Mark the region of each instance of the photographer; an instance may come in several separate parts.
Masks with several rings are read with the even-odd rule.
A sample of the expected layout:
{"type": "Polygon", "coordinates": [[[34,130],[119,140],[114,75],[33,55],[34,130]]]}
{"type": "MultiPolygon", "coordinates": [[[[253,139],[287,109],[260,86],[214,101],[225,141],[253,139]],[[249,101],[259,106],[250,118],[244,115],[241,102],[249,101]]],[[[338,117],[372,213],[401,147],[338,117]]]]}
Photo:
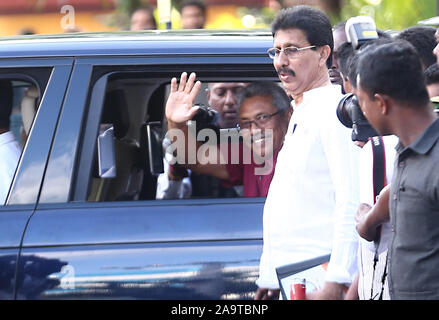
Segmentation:
{"type": "MultiPolygon", "coordinates": [[[[346,90],[350,92],[340,102],[337,109],[337,115],[341,123],[352,130],[352,140],[354,144],[361,148],[359,166],[359,185],[360,205],[356,215],[357,231],[368,210],[363,209],[372,207],[380,190],[391,180],[393,168],[394,148],[397,140],[394,136],[380,137],[364,116],[361,110],[355,95],[357,88],[356,81],[358,70],[358,62],[361,51],[373,44],[393,41],[388,36],[381,32],[373,32],[376,28],[374,21],[367,17],[355,17],[348,20],[346,30],[349,41],[341,45],[339,49],[339,62],[346,90]],[[376,34],[368,38],[362,37],[366,28],[368,34],[376,34]]],[[[388,300],[388,289],[385,275],[388,237],[388,226],[384,224],[380,241],[366,240],[360,237],[358,249],[358,273],[347,294],[345,299],[374,299],[380,297],[388,300]]]]}
{"type": "Polygon", "coordinates": [[[361,54],[359,65],[358,88],[357,92],[361,108],[367,118],[380,134],[385,135],[394,134],[399,137],[395,170],[390,191],[390,221],[392,232],[388,254],[389,280],[389,291],[391,299],[438,299],[439,286],[437,270],[439,241],[439,231],[435,219],[439,213],[438,191],[439,155],[438,151],[439,129],[439,121],[433,111],[425,86],[421,61],[416,51],[408,42],[399,41],[392,43],[370,47],[361,54]]]}
{"type": "Polygon", "coordinates": [[[175,156],[179,165],[196,172],[207,175],[213,176],[223,181],[226,186],[243,184],[245,197],[266,197],[273,173],[277,155],[282,146],[291,110],[288,97],[282,88],[272,82],[255,82],[246,86],[240,94],[238,117],[243,141],[236,145],[230,144],[226,141],[220,141],[220,145],[207,146],[205,150],[201,150],[201,145],[198,141],[193,151],[197,156],[193,164],[189,161],[189,150],[190,140],[195,138],[188,130],[187,121],[195,118],[200,108],[192,105],[201,85],[200,81],[195,82],[196,76],[194,72],[187,79],[187,73],[182,73],[179,86],[175,77],[171,81],[171,92],[166,105],[166,116],[168,120],[169,128],[168,135],[174,133],[176,128],[183,133],[185,139],[180,139],[176,134],[176,139],[172,141],[177,152],[175,156]],[[245,149],[252,151],[250,159],[242,159],[245,149]],[[230,150],[235,147],[239,153],[239,158],[232,160],[233,154],[230,150]],[[262,173],[267,164],[269,169],[262,173]],[[178,154],[180,149],[184,154],[178,154]]]}
{"type": "MultiPolygon", "coordinates": [[[[394,136],[374,137],[374,143],[365,141],[370,137],[379,135],[373,130],[368,132],[358,127],[359,134],[363,139],[356,137],[353,129],[353,140],[361,140],[354,143],[363,148],[361,152],[360,171],[360,196],[361,204],[356,217],[358,230],[361,236],[366,224],[370,223],[369,219],[374,216],[373,212],[367,213],[374,203],[379,190],[374,190],[383,178],[385,182],[380,188],[391,181],[397,138],[394,136]],[[382,152],[382,158],[376,156],[382,152]],[[382,168],[383,172],[376,168],[382,168]]],[[[381,222],[377,238],[360,239],[359,248],[359,276],[356,280],[360,299],[376,298],[389,299],[386,271],[386,262],[388,241],[390,236],[390,224],[381,222]]],[[[397,38],[405,39],[414,45],[423,62],[423,67],[435,58],[432,54],[434,40],[431,28],[423,27],[412,27],[403,31],[397,38]]],[[[355,122],[364,124],[365,128],[371,128],[367,120],[363,115],[355,97],[343,105],[341,103],[338,111],[341,115],[340,119],[346,126],[352,127],[355,122]]],[[[379,40],[368,40],[355,49],[360,52],[355,52],[347,59],[348,78],[348,83],[352,85],[354,93],[356,91],[357,67],[359,56],[370,45],[377,45],[377,43],[388,43],[393,41],[387,37],[383,40],[381,36],[379,40]]],[[[345,52],[350,51],[346,43],[339,49],[345,52]]],[[[350,28],[350,33],[355,37],[354,28],[350,28]]],[[[354,285],[352,290],[356,290],[354,285]]]]}

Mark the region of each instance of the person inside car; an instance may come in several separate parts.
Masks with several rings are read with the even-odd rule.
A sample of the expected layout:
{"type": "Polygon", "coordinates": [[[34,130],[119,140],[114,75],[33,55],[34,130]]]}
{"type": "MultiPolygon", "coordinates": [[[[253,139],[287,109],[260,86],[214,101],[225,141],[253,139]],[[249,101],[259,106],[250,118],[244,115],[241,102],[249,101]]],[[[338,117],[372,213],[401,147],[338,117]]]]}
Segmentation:
{"type": "MultiPolygon", "coordinates": [[[[242,196],[242,186],[226,186],[218,179],[214,176],[210,175],[201,174],[195,171],[191,171],[181,166],[176,165],[171,167],[166,159],[164,161],[164,174],[159,175],[157,184],[156,199],[170,199],[199,198],[219,198],[217,197],[226,198],[242,196]]],[[[218,115],[216,122],[219,129],[236,128],[238,121],[238,95],[247,84],[240,82],[214,82],[208,84],[205,90],[208,106],[214,110],[218,115]]]]}
{"type": "Polygon", "coordinates": [[[218,152],[211,149],[205,153],[200,151],[200,144],[196,145],[196,160],[195,164],[190,164],[186,156],[189,148],[189,135],[187,121],[193,119],[199,108],[193,105],[194,100],[201,86],[201,82],[195,82],[196,76],[194,72],[187,79],[187,74],[183,72],[179,85],[174,77],[171,83],[171,92],[166,105],[166,114],[169,132],[178,129],[184,132],[185,137],[183,141],[176,139],[172,142],[178,146],[184,144],[186,153],[183,157],[183,166],[196,172],[213,176],[222,180],[224,184],[229,185],[243,184],[245,197],[263,197],[267,195],[268,189],[274,170],[277,155],[282,146],[291,112],[290,101],[284,90],[276,84],[271,82],[258,82],[252,83],[245,87],[240,95],[239,112],[239,125],[243,141],[236,144],[221,141],[219,145],[215,147],[218,152]],[[234,146],[238,152],[238,157],[234,159],[233,150],[234,146]],[[249,158],[245,158],[245,151],[252,151],[249,158]]]}
{"type": "Polygon", "coordinates": [[[0,162],[0,205],[4,204],[20,157],[21,151],[19,144],[10,130],[10,118],[12,110],[12,97],[13,95],[11,82],[7,80],[1,80],[0,84],[0,154],[2,159],[0,162]]]}

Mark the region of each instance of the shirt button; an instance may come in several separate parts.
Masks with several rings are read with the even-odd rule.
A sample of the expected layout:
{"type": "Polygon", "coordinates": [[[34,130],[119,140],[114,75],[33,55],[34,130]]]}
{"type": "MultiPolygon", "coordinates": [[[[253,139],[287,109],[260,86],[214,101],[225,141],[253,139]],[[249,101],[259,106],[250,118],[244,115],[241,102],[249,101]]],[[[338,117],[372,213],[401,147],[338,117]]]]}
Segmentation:
{"type": "Polygon", "coordinates": [[[393,196],[393,200],[397,201],[395,200],[397,200],[397,195],[395,193],[393,196]]]}
{"type": "Polygon", "coordinates": [[[399,164],[399,167],[402,168],[405,166],[405,162],[403,161],[402,160],[399,164]]]}

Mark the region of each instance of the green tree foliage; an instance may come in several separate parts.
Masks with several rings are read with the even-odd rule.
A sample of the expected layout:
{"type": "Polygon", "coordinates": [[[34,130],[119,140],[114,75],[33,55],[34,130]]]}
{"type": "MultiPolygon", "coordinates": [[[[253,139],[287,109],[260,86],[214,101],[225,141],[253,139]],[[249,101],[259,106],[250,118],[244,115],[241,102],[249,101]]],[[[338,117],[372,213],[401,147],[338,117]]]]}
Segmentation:
{"type": "Polygon", "coordinates": [[[346,0],[338,17],[332,15],[333,23],[348,19],[353,16],[362,15],[368,15],[374,18],[378,28],[385,30],[387,29],[400,30],[417,24],[421,20],[436,16],[437,8],[436,0],[346,0]]]}

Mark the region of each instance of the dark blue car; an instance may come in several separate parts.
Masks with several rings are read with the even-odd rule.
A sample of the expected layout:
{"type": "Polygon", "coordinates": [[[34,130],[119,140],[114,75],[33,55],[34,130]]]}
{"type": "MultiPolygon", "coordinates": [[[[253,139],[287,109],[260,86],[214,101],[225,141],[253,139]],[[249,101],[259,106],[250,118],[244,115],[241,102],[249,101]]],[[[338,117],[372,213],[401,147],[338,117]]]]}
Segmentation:
{"type": "Polygon", "coordinates": [[[197,78],[203,82],[249,82],[259,80],[279,81],[266,51],[273,43],[269,32],[213,32],[202,30],[195,33],[162,31],[42,36],[27,36],[0,39],[0,78],[12,81],[14,93],[13,129],[23,149],[5,205],[0,207],[0,299],[250,299],[254,296],[262,245],[262,214],[265,198],[216,198],[173,200],[155,200],[157,173],[153,166],[160,167],[160,157],[153,153],[154,128],[159,130],[164,118],[164,108],[171,78],[177,77],[184,71],[197,73],[197,78]]]}

